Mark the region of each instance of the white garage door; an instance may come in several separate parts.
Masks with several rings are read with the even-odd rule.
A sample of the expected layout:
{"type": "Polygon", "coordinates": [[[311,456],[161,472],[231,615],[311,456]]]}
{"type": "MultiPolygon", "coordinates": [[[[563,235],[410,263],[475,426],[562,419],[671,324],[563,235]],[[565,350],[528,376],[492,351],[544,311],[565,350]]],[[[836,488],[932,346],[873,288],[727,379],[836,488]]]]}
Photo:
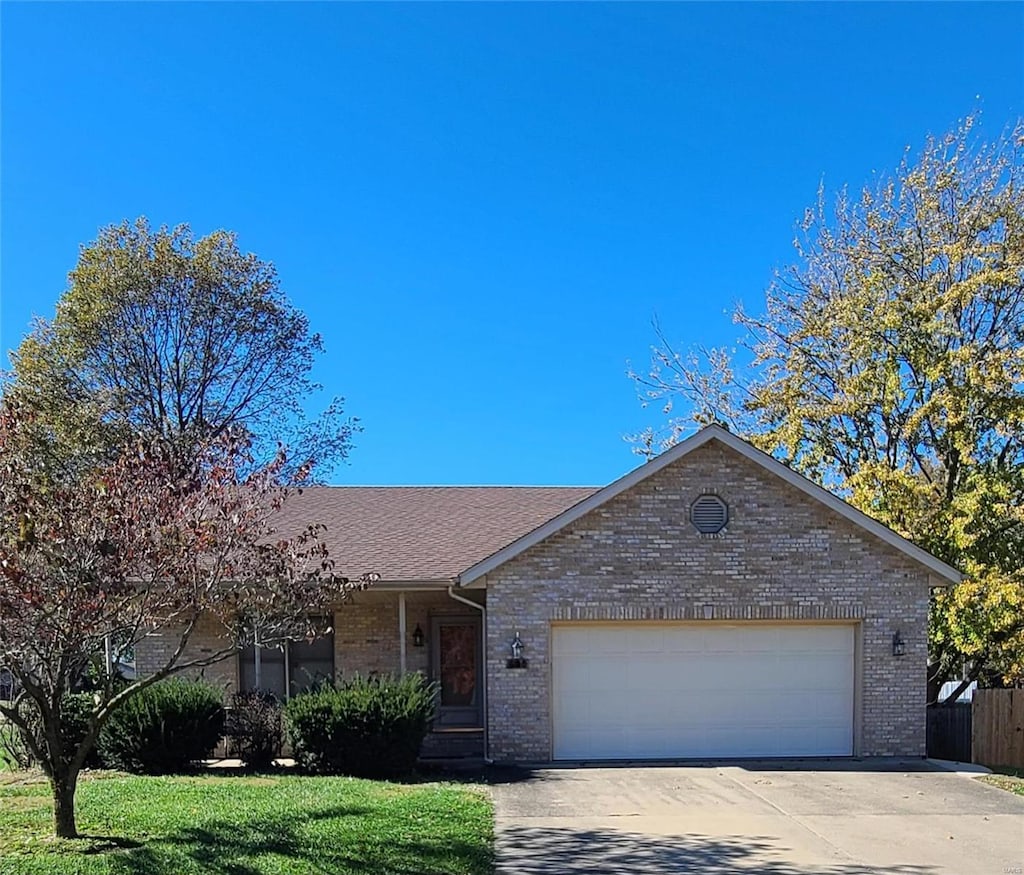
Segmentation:
{"type": "Polygon", "coordinates": [[[853,626],[757,625],[643,625],[623,624],[553,627],[553,710],[555,759],[827,756],[852,754],[854,694],[854,630],[853,626]]]}

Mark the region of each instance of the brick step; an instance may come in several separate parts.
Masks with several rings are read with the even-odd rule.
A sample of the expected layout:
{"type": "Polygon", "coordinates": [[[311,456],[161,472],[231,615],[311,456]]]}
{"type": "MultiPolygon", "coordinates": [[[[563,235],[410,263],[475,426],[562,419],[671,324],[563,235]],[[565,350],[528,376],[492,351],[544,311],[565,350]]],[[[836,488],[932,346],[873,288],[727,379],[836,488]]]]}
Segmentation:
{"type": "Polygon", "coordinates": [[[443,728],[429,733],[424,740],[420,754],[420,760],[430,760],[441,759],[445,760],[468,759],[482,759],[484,752],[484,734],[482,728],[443,728]]]}

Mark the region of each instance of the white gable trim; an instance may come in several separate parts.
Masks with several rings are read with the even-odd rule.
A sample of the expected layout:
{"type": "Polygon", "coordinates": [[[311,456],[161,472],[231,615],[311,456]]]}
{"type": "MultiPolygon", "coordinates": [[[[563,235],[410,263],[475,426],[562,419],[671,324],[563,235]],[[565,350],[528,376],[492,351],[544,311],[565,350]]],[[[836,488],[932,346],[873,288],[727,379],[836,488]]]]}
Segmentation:
{"type": "Polygon", "coordinates": [[[957,570],[770,456],[717,425],[709,425],[690,437],[563,512],[557,516],[467,569],[458,578],[459,586],[468,586],[499,566],[569,525],[638,483],[712,440],[716,440],[763,468],[924,566],[944,582],[957,583],[963,578],[957,570]]]}

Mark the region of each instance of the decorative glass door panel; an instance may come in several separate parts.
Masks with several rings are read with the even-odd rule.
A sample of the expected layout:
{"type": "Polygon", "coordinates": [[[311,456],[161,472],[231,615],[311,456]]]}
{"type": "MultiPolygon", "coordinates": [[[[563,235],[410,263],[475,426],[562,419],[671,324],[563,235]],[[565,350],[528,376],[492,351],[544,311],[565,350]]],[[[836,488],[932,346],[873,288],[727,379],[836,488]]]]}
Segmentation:
{"type": "Polygon", "coordinates": [[[476,618],[435,618],[433,622],[434,660],[434,672],[440,687],[440,695],[438,723],[451,726],[479,726],[481,721],[480,704],[481,700],[480,623],[476,618]]]}

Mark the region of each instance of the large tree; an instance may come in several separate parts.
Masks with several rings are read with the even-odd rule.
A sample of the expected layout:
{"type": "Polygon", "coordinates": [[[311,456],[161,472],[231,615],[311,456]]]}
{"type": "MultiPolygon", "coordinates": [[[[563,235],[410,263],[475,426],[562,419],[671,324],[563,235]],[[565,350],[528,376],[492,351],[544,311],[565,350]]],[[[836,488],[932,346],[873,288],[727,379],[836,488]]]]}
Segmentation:
{"type": "Polygon", "coordinates": [[[742,331],[739,357],[723,348],[676,352],[659,328],[650,371],[633,375],[645,403],[686,407],[685,415],[671,419],[665,432],[648,431],[641,439],[646,453],[675,442],[693,423],[719,422],[965,572],[964,584],[936,593],[931,625],[932,689],[965,666],[970,678],[1024,682],[1024,159],[1024,124],[1017,122],[991,143],[980,142],[971,116],[943,136],[929,138],[920,156],[907,155],[892,174],[854,194],[843,188],[833,200],[822,191],[798,228],[795,262],[767,288],[765,309],[754,314],[740,307],[734,316],[742,331]]]}
{"type": "Polygon", "coordinates": [[[221,230],[196,240],[187,225],[153,230],[144,218],[102,229],[95,241],[83,247],[51,321],[39,321],[12,356],[13,370],[7,387],[47,420],[60,455],[77,459],[81,449],[102,451],[121,445],[129,435],[143,433],[173,441],[187,458],[194,447],[229,428],[244,426],[256,442],[257,456],[269,460],[279,440],[288,443],[297,459],[316,458],[320,474],[347,454],[354,424],[343,416],[340,399],[334,399],[320,416],[310,421],[304,411],[317,387],[310,374],[322,345],[321,336],[311,332],[307,317],[288,302],[273,265],[239,249],[235,235],[221,230]]]}
{"type": "Polygon", "coordinates": [[[121,702],[170,674],[213,664],[259,638],[262,645],[320,633],[311,620],[342,598],[355,583],[336,575],[315,525],[302,532],[275,532],[274,516],[291,492],[283,454],[266,466],[254,466],[245,432],[231,428],[198,444],[187,467],[177,446],[149,435],[72,474],[54,467],[47,444],[39,441],[39,414],[9,398],[0,400],[0,663],[13,673],[19,690],[12,701],[0,704],[0,715],[17,727],[52,783],[56,835],[69,838],[77,835],[74,800],[79,773],[105,721],[121,702]],[[114,649],[99,675],[83,738],[68,731],[67,697],[90,662],[107,647],[114,649]],[[110,666],[147,636],[161,636],[162,664],[128,684],[118,683],[110,666]],[[188,646],[200,617],[219,624],[224,646],[208,653],[188,646]]]}

